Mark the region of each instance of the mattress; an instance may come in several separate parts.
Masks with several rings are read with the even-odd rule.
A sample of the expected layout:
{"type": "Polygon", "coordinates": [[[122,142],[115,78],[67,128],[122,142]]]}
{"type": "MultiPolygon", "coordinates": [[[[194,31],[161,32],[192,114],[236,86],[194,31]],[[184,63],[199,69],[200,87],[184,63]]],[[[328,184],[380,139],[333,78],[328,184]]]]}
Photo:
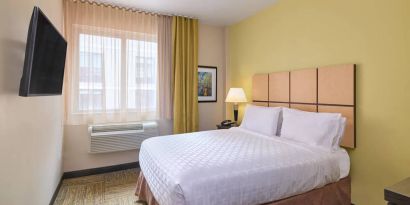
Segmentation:
{"type": "Polygon", "coordinates": [[[269,137],[250,132],[240,128],[233,128],[228,130],[216,130],[151,138],[143,142],[139,154],[140,167],[155,198],[162,205],[187,204],[191,205],[234,204],[259,204],[277,200],[303,193],[336,181],[348,175],[349,157],[343,149],[333,153],[278,137],[269,137]]]}

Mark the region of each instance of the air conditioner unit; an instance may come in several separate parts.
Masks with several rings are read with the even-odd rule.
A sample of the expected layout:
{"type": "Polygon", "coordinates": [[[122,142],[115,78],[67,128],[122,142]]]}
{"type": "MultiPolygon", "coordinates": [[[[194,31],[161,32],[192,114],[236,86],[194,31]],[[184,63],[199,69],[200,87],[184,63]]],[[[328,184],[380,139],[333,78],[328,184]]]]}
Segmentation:
{"type": "Polygon", "coordinates": [[[158,136],[158,126],[156,122],[142,122],[140,123],[114,124],[96,125],[90,125],[88,129],[90,138],[90,153],[101,153],[121,151],[139,149],[143,140],[151,137],[158,136]]]}

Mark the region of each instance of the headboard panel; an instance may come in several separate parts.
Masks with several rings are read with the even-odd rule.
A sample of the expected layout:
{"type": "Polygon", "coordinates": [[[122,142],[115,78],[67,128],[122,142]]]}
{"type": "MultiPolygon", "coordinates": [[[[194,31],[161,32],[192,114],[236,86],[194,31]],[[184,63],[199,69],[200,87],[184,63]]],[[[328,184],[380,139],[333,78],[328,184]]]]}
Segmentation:
{"type": "Polygon", "coordinates": [[[355,111],[354,107],[333,106],[329,106],[319,105],[318,107],[320,112],[341,113],[347,119],[346,124],[344,137],[342,139],[341,145],[345,146],[343,147],[355,148],[355,111]]]}
{"type": "Polygon", "coordinates": [[[347,123],[345,133],[343,137],[341,145],[350,148],[355,148],[355,82],[356,78],[355,73],[356,68],[354,64],[348,64],[346,65],[328,66],[324,67],[304,69],[286,72],[278,72],[266,74],[257,74],[253,76],[253,104],[273,107],[277,106],[288,107],[301,110],[313,112],[335,112],[340,113],[347,118],[347,123]]]}
{"type": "Polygon", "coordinates": [[[306,111],[311,112],[317,112],[318,108],[316,105],[302,104],[296,104],[292,103],[291,105],[290,103],[290,108],[306,111]]]}
{"type": "Polygon", "coordinates": [[[253,102],[252,103],[252,104],[258,106],[262,106],[269,107],[269,103],[267,102],[261,102],[255,101],[253,102]]]}
{"type": "Polygon", "coordinates": [[[303,103],[311,103],[315,104],[317,101],[317,71],[314,67],[313,69],[308,69],[298,70],[290,72],[290,80],[291,78],[290,86],[291,88],[290,93],[290,101],[293,102],[298,103],[296,102],[303,103]]]}
{"type": "Polygon", "coordinates": [[[268,99],[269,87],[269,79],[268,74],[255,74],[253,77],[253,83],[252,81],[253,91],[253,101],[256,101],[267,102],[269,98],[268,99]]]}
{"type": "Polygon", "coordinates": [[[289,107],[287,108],[291,107],[289,105],[289,103],[277,103],[269,102],[269,107],[289,107]]]}
{"type": "Polygon", "coordinates": [[[334,66],[322,67],[318,68],[318,80],[319,84],[318,89],[318,104],[335,104],[355,106],[355,65],[342,65],[340,66],[334,66]]]}
{"type": "Polygon", "coordinates": [[[290,94],[289,90],[290,86],[289,83],[290,81],[289,76],[289,72],[277,72],[275,73],[270,73],[269,76],[269,90],[268,88],[269,95],[268,97],[270,102],[289,102],[289,94],[290,94]]]}

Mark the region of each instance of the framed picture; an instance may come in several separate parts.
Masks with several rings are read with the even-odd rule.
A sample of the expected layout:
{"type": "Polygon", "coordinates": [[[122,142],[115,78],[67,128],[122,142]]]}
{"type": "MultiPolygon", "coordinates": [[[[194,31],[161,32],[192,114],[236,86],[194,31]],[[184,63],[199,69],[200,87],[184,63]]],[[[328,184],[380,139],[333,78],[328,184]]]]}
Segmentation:
{"type": "Polygon", "coordinates": [[[217,67],[211,66],[198,66],[198,102],[217,102],[217,67]]]}

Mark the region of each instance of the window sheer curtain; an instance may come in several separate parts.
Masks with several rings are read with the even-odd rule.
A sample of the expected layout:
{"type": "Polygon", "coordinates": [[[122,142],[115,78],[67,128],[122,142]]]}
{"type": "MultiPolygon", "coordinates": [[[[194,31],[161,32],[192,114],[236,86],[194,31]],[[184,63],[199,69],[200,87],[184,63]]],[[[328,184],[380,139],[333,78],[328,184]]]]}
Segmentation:
{"type": "Polygon", "coordinates": [[[127,122],[147,120],[170,119],[172,115],[171,80],[171,60],[172,45],[170,40],[172,35],[171,26],[171,17],[132,11],[125,9],[84,1],[64,0],[65,18],[65,33],[68,44],[64,91],[65,97],[66,124],[93,124],[127,122]]]}

